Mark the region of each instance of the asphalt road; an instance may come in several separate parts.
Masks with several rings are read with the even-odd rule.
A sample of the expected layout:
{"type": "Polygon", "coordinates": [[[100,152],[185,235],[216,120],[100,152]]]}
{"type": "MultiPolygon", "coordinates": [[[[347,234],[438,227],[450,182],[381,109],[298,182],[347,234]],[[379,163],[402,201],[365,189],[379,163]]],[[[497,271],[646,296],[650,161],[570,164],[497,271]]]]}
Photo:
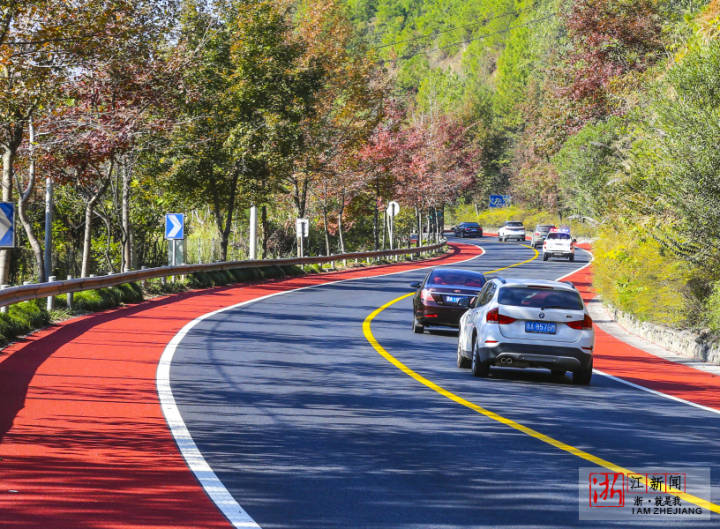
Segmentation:
{"type": "MultiPolygon", "coordinates": [[[[422,279],[426,270],[344,282],[288,293],[220,313],[197,324],[178,346],[170,373],[174,396],[188,428],[202,454],[234,497],[263,528],[350,528],[603,527],[717,527],[717,514],[712,521],[681,524],[674,518],[643,525],[639,522],[580,521],[578,515],[578,468],[593,466],[577,457],[463,407],[407,376],[378,354],[363,335],[362,322],[381,305],[411,290],[408,283],[422,279]]],[[[644,392],[595,374],[591,387],[572,386],[569,376],[559,379],[542,370],[496,370],[490,379],[477,379],[455,366],[456,333],[446,331],[417,335],[411,332],[411,298],[390,306],[373,320],[372,330],[380,345],[409,368],[467,400],[570,445],[630,469],[696,467],[709,468],[713,474],[713,496],[720,499],[720,416],[644,392]]],[[[530,248],[486,238],[475,241],[485,247],[486,255],[458,266],[487,272],[534,256],[530,248]]],[[[536,260],[504,271],[499,275],[555,279],[588,263],[584,252],[575,263],[536,260]]]]}

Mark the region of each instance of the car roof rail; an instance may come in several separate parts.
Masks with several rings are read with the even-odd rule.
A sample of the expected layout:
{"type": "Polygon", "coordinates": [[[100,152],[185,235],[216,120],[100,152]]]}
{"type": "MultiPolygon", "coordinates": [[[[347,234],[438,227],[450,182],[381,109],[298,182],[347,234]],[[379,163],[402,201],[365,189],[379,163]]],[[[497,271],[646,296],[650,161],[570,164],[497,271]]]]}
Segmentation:
{"type": "Polygon", "coordinates": [[[490,280],[491,279],[495,279],[499,280],[502,284],[506,284],[507,283],[506,279],[500,276],[492,276],[487,278],[490,280]]]}

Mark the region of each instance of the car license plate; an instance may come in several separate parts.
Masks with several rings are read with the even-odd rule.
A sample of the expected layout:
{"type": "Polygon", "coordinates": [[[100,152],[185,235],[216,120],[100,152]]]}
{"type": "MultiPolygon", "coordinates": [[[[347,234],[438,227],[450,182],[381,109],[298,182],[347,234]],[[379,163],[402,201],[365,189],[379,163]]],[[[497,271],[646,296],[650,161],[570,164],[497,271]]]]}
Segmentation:
{"type": "Polygon", "coordinates": [[[464,298],[464,296],[445,296],[445,299],[446,303],[451,304],[461,304],[461,303],[464,298]]]}
{"type": "Polygon", "coordinates": [[[555,334],[557,326],[555,322],[551,322],[525,321],[525,331],[529,333],[555,334]]]}

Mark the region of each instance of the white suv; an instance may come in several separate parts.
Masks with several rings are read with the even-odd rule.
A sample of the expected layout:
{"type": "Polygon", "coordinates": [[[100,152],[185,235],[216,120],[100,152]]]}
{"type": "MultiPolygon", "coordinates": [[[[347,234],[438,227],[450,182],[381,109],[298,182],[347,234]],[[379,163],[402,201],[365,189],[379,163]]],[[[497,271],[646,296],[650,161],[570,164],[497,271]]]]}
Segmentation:
{"type": "Polygon", "coordinates": [[[559,231],[555,229],[552,229],[543,242],[543,250],[542,257],[543,261],[547,261],[551,257],[562,257],[566,258],[570,261],[574,261],[575,255],[575,241],[570,234],[569,231],[559,231]]]}
{"type": "Polygon", "coordinates": [[[592,376],[594,340],[592,321],[578,292],[571,283],[530,279],[505,279],[497,277],[488,281],[478,295],[472,307],[461,316],[457,355],[458,368],[472,367],[473,376],[488,377],[490,366],[519,367],[540,367],[550,369],[553,375],[560,376],[570,370],[573,374],[573,383],[578,384],[589,384],[592,376]]]}
{"type": "Polygon", "coordinates": [[[498,239],[500,242],[504,242],[510,239],[514,239],[518,241],[525,241],[526,234],[525,233],[525,229],[522,222],[518,221],[507,221],[499,228],[498,235],[498,239]]]}

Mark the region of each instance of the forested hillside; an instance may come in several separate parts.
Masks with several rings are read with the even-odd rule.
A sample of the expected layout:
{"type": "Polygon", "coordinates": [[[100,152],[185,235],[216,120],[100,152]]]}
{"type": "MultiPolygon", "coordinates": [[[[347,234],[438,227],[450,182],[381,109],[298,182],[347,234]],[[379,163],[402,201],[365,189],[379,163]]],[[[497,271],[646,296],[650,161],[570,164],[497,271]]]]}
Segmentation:
{"type": "Polygon", "coordinates": [[[389,246],[385,209],[391,199],[402,204],[395,231],[404,245],[412,232],[438,237],[444,213],[473,217],[483,213],[489,192],[511,193],[519,217],[530,220],[588,218],[587,231],[596,232],[596,281],[606,299],[646,320],[720,329],[720,16],[720,1],[678,0],[142,0],[33,0],[0,6],[0,138],[3,201],[17,205],[16,249],[0,249],[0,283],[110,272],[168,262],[162,222],[165,213],[186,212],[188,261],[246,258],[249,251],[249,207],[257,205],[259,256],[287,256],[296,253],[295,218],[310,219],[309,252],[325,254],[389,246]]]}
{"type": "MultiPolygon", "coordinates": [[[[347,0],[354,21],[395,77],[395,91],[407,99],[415,114],[449,113],[471,128],[482,153],[481,172],[464,200],[485,205],[489,191],[511,193],[515,204],[532,212],[545,211],[549,218],[589,217],[598,223],[596,280],[603,294],[613,303],[641,318],[673,325],[720,327],[720,151],[720,80],[719,2],[652,0],[546,0],[526,1],[480,0],[347,0]]],[[[471,215],[474,208],[459,208],[460,214],[471,215]]]]}

